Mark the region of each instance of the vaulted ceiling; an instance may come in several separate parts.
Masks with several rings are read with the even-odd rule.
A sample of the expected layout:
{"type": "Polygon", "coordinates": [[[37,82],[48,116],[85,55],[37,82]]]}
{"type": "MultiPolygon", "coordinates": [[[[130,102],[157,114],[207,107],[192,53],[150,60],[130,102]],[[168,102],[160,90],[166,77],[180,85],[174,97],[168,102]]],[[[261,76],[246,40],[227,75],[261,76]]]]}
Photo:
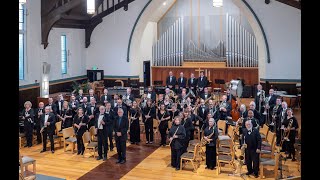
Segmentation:
{"type": "Polygon", "coordinates": [[[95,27],[102,22],[104,17],[123,7],[123,10],[128,11],[128,4],[135,0],[95,0],[96,10],[95,14],[91,15],[87,14],[87,0],[41,0],[41,28],[42,32],[41,39],[45,49],[48,45],[48,38],[50,31],[52,27],[69,28],[85,29],[85,43],[86,49],[90,44],[91,34],[95,27]]]}

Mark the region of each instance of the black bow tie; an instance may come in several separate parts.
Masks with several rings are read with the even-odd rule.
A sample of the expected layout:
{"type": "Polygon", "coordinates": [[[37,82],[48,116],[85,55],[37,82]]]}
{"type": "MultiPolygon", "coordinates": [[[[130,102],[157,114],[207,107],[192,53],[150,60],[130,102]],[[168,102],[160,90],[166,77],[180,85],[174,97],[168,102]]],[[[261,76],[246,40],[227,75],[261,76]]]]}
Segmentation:
{"type": "Polygon", "coordinates": [[[99,114],[103,116],[105,114],[99,114]]]}
{"type": "Polygon", "coordinates": [[[44,115],[48,115],[50,114],[46,114],[44,115]]]}

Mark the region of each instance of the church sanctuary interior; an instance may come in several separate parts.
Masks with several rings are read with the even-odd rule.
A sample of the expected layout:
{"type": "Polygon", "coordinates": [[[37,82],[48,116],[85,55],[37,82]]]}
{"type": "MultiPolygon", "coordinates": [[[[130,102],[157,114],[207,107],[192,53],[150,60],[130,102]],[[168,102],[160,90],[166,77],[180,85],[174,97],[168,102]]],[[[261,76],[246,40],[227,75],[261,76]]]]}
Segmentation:
{"type": "Polygon", "coordinates": [[[301,179],[301,4],[301,0],[19,0],[19,120],[19,148],[19,180],[48,180],[157,179],[161,180],[206,179],[234,180],[239,179],[301,179]]]}

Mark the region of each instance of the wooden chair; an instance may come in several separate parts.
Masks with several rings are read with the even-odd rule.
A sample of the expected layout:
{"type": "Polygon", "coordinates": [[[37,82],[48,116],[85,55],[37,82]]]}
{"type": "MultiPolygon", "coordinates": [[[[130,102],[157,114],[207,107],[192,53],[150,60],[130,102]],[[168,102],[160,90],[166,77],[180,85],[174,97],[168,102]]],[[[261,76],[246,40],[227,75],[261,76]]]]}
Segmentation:
{"type": "Polygon", "coordinates": [[[153,128],[154,138],[155,144],[157,139],[158,139],[159,130],[158,126],[159,128],[159,123],[157,119],[153,119],[153,128]]]}
{"type": "Polygon", "coordinates": [[[192,153],[186,152],[181,155],[180,162],[180,169],[181,171],[183,167],[182,166],[183,161],[185,161],[185,163],[190,162],[191,162],[192,165],[194,169],[193,170],[195,173],[197,169],[200,165],[199,156],[200,158],[199,150],[200,152],[200,144],[196,144],[194,147],[194,152],[192,153]],[[196,163],[198,164],[195,164],[196,163]]]}
{"type": "Polygon", "coordinates": [[[93,126],[91,126],[89,130],[91,137],[91,141],[94,142],[98,142],[96,134],[97,134],[96,128],[93,126]]]}
{"type": "Polygon", "coordinates": [[[70,128],[66,128],[62,130],[63,137],[64,141],[63,140],[64,144],[64,152],[66,152],[66,146],[67,144],[71,144],[72,146],[72,152],[73,154],[75,149],[75,145],[77,141],[77,140],[75,136],[74,128],[72,127],[68,127],[70,128]]]}
{"type": "Polygon", "coordinates": [[[24,177],[22,173],[19,173],[19,180],[35,180],[36,178],[36,176],[35,175],[31,175],[26,177],[24,177]]]}
{"type": "Polygon", "coordinates": [[[272,147],[271,146],[273,142],[274,141],[275,141],[276,134],[272,132],[268,132],[267,136],[265,141],[262,141],[262,146],[268,147],[272,147]]]}
{"type": "Polygon", "coordinates": [[[231,148],[231,153],[230,155],[224,154],[217,152],[217,172],[216,170],[217,175],[219,175],[221,171],[221,166],[222,162],[224,164],[228,164],[232,166],[233,170],[235,170],[234,159],[235,153],[235,149],[233,148],[235,147],[231,148]]]}
{"type": "Polygon", "coordinates": [[[234,128],[233,126],[229,126],[228,128],[227,135],[219,135],[218,138],[218,147],[225,147],[229,148],[230,146],[230,142],[233,141],[234,135],[234,128]]]}
{"type": "Polygon", "coordinates": [[[274,156],[276,149],[276,139],[275,141],[276,136],[274,135],[273,135],[272,140],[270,136],[269,139],[270,137],[269,142],[272,142],[270,147],[266,146],[265,147],[261,147],[261,158],[262,156],[265,157],[274,158],[274,156]]]}
{"type": "Polygon", "coordinates": [[[62,122],[62,121],[58,121],[60,122],[56,122],[55,126],[56,128],[56,133],[57,134],[53,135],[54,141],[56,138],[59,144],[61,148],[62,145],[63,137],[61,126],[62,122]]]}
{"type": "Polygon", "coordinates": [[[266,124],[262,126],[264,127],[260,129],[260,135],[262,140],[265,140],[269,131],[269,128],[266,124]]]}
{"type": "MultiPolygon", "coordinates": [[[[86,152],[87,149],[90,150],[89,154],[92,150],[93,152],[93,156],[95,159],[95,151],[96,151],[98,146],[97,142],[92,142],[90,132],[88,132],[88,131],[84,133],[82,137],[85,149],[86,152]]],[[[83,156],[84,158],[84,153],[83,156]]]]}
{"type": "Polygon", "coordinates": [[[19,149],[21,149],[22,145],[22,141],[21,143],[22,139],[23,138],[19,137],[19,149]]]}
{"type": "Polygon", "coordinates": [[[269,166],[273,166],[274,168],[274,178],[277,179],[278,179],[278,174],[279,162],[279,158],[280,154],[279,153],[275,153],[275,157],[274,159],[270,159],[265,161],[261,161],[259,165],[260,166],[259,170],[260,168],[260,178],[265,178],[264,173],[264,167],[269,166]]]}
{"type": "Polygon", "coordinates": [[[225,135],[226,129],[226,121],[224,120],[219,120],[217,123],[217,124],[219,135],[222,134],[220,135],[225,135]]]}
{"type": "Polygon", "coordinates": [[[28,170],[28,166],[32,164],[33,166],[33,173],[36,174],[36,160],[30,157],[26,156],[22,156],[20,152],[20,149],[19,151],[19,161],[21,173],[23,177],[25,176],[25,172],[28,170]]]}

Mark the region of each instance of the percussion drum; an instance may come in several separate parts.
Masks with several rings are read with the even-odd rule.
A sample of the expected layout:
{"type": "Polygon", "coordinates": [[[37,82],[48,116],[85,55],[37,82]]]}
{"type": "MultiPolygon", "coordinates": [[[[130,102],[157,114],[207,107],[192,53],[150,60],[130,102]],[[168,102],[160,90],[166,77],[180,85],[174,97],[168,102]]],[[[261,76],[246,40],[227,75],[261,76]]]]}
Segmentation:
{"type": "Polygon", "coordinates": [[[296,106],[297,98],[297,96],[295,95],[279,95],[282,97],[283,103],[284,101],[287,102],[288,107],[293,108],[296,106]]]}

